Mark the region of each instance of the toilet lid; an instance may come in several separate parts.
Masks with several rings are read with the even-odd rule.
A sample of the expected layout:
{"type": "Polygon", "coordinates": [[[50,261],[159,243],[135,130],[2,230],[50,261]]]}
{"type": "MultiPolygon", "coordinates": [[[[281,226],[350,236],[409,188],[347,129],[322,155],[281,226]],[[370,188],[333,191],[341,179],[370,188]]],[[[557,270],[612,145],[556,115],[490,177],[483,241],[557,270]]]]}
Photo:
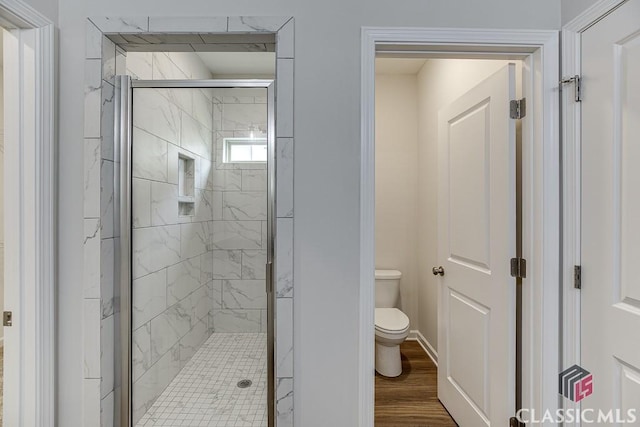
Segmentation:
{"type": "Polygon", "coordinates": [[[396,308],[375,308],[375,326],[378,330],[390,332],[399,332],[408,329],[409,325],[409,318],[400,310],[396,308]]]}

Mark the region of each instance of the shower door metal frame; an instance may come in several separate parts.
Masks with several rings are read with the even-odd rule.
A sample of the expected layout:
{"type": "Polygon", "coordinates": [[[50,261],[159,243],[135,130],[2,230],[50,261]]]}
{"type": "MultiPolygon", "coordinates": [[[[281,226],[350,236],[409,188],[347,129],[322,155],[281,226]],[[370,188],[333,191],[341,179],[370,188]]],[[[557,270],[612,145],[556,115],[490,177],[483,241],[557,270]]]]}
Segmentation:
{"type": "Polygon", "coordinates": [[[276,192],[275,119],[275,81],[263,79],[158,80],[133,80],[127,75],[115,76],[115,139],[114,144],[115,158],[120,160],[120,173],[115,172],[116,187],[120,192],[119,197],[115,197],[115,210],[120,216],[120,289],[121,379],[121,426],[126,427],[132,426],[132,289],[132,169],[133,88],[180,89],[261,88],[267,89],[267,246],[266,281],[267,305],[267,388],[268,427],[275,427],[276,423],[275,411],[276,387],[275,368],[275,305],[274,276],[276,223],[275,214],[276,192]]]}

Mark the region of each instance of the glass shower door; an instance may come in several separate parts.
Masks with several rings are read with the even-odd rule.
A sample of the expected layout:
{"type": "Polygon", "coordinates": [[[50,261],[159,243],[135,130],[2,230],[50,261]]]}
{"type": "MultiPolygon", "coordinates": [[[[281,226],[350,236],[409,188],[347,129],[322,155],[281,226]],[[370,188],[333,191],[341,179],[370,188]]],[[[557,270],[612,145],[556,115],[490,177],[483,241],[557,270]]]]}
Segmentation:
{"type": "Polygon", "coordinates": [[[267,336],[273,336],[269,314],[271,293],[267,293],[267,262],[272,255],[268,165],[271,154],[270,82],[262,82],[262,87],[234,87],[239,83],[205,81],[197,87],[182,87],[180,82],[133,82],[130,136],[130,366],[130,397],[131,425],[240,425],[267,426],[271,399],[272,347],[267,336]]]}

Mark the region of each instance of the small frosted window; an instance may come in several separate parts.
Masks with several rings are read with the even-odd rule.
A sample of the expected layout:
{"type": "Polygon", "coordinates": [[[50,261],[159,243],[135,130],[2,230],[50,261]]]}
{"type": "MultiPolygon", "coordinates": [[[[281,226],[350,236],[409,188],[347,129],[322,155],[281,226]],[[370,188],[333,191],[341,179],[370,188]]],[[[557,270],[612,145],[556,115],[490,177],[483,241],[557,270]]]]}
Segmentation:
{"type": "Polygon", "coordinates": [[[267,160],[267,140],[264,138],[224,138],[224,144],[223,157],[225,163],[247,163],[251,162],[256,163],[265,163],[267,160]]]}

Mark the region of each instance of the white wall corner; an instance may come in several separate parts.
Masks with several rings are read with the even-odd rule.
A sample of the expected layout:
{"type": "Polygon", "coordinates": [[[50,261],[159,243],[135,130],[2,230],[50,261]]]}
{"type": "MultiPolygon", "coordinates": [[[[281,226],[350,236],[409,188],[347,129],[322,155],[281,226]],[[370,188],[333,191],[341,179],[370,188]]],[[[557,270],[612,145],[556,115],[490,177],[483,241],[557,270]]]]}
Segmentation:
{"type": "Polygon", "coordinates": [[[411,330],[407,339],[409,341],[417,341],[425,352],[437,367],[438,365],[438,355],[436,350],[422,334],[419,330],[411,330]]]}

